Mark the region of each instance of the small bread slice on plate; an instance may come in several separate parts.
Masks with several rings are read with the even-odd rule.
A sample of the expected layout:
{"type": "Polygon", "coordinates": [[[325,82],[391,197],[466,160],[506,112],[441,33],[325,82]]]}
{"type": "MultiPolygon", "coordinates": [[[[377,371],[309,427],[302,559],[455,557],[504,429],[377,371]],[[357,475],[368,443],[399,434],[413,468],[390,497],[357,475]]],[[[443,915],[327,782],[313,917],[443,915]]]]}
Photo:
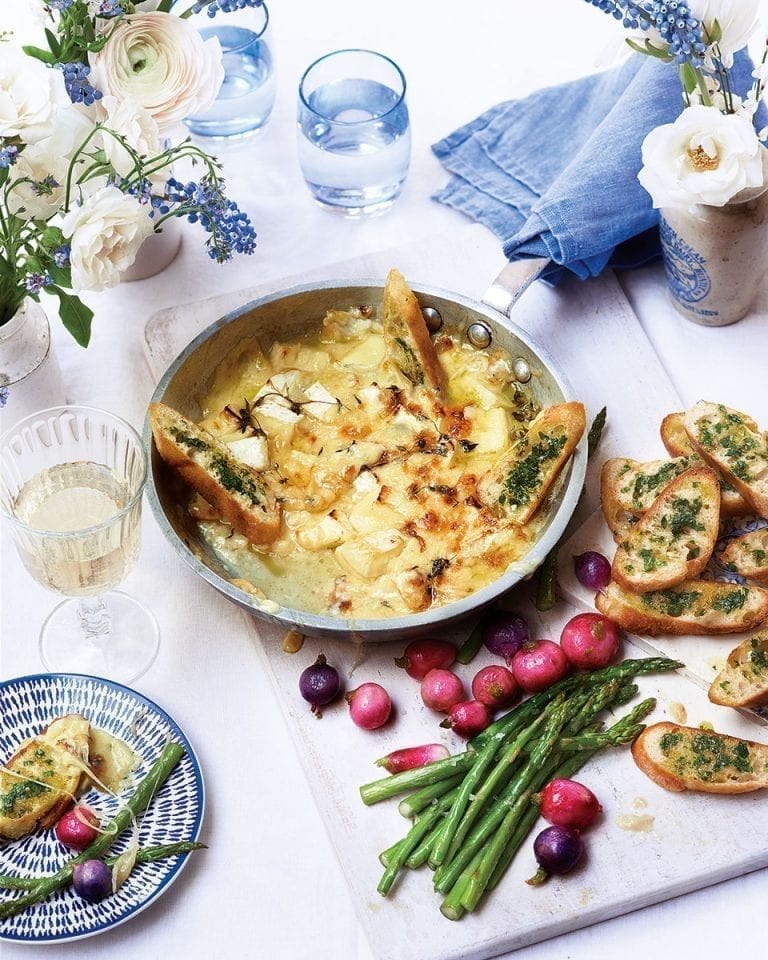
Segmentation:
{"type": "Polygon", "coordinates": [[[768,631],[763,630],[746,639],[731,651],[724,667],[713,680],[709,688],[708,696],[711,701],[720,705],[736,707],[758,707],[768,705],[768,631]]]}
{"type": "Polygon", "coordinates": [[[478,497],[483,504],[516,524],[523,525],[530,520],[542,504],[557,477],[583,435],[586,425],[586,413],[583,403],[568,402],[548,407],[541,411],[531,424],[523,445],[507,454],[479,479],[477,486],[478,497]]]}
{"type": "Polygon", "coordinates": [[[768,526],[731,537],[720,555],[721,562],[729,569],[746,578],[761,584],[768,584],[768,526]]]}
{"type": "Polygon", "coordinates": [[[716,543],[719,526],[720,494],[718,478],[712,469],[701,463],[686,471],[667,484],[649,509],[628,532],[616,551],[612,567],[612,578],[626,589],[641,592],[661,590],[697,576],[705,569],[716,543]]]}
{"type": "Polygon", "coordinates": [[[255,545],[264,545],[273,542],[279,534],[281,522],[281,510],[274,494],[257,471],[233,455],[226,444],[218,440],[211,434],[165,404],[150,404],[149,418],[158,453],[198,493],[214,507],[220,517],[255,545]]]}
{"type": "Polygon", "coordinates": [[[84,768],[87,763],[90,725],[83,716],[72,714],[57,719],[41,734],[25,742],[0,770],[0,837],[16,839],[26,835],[38,828],[49,828],[60,818],[72,802],[80,784],[84,768]]]}
{"type": "Polygon", "coordinates": [[[662,634],[681,635],[716,635],[740,632],[756,628],[768,615],[768,591],[761,588],[710,580],[687,580],[670,588],[641,593],[626,590],[614,581],[596,597],[595,604],[598,610],[628,632],[650,636],[662,634]]]}
{"type": "Polygon", "coordinates": [[[604,462],[601,472],[601,505],[606,522],[617,540],[625,535],[628,528],[650,508],[656,498],[670,482],[695,464],[688,456],[673,459],[650,461],[643,463],[627,458],[613,458],[604,462]]]}
{"type": "Polygon", "coordinates": [[[768,745],[696,728],[682,726],[669,722],[661,722],[647,726],[632,744],[632,756],[639,768],[658,785],[670,791],[681,792],[686,790],[709,793],[732,794],[751,792],[768,787],[768,745]]]}
{"type": "MultiPolygon", "coordinates": [[[[665,447],[672,457],[687,457],[691,459],[700,459],[693,446],[685,428],[684,422],[685,412],[669,413],[662,421],[660,428],[661,439],[665,447]]],[[[751,508],[747,501],[718,473],[721,492],[721,516],[741,516],[749,513],[751,508]]],[[[748,418],[744,419],[752,429],[758,430],[757,425],[748,418]]]]}
{"type": "Polygon", "coordinates": [[[768,443],[764,435],[754,426],[754,422],[744,414],[720,404],[701,401],[685,413],[684,425],[689,438],[696,451],[705,461],[721,472],[724,477],[759,515],[768,517],[768,443]]]}

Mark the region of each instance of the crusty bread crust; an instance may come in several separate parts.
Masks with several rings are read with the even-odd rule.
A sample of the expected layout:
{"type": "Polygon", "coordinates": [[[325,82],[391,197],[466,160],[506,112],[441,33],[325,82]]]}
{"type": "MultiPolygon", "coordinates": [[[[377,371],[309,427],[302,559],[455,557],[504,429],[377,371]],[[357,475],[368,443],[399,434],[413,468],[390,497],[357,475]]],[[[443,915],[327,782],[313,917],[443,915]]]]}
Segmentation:
{"type": "Polygon", "coordinates": [[[708,696],[711,701],[720,705],[738,707],[758,707],[768,705],[768,631],[763,630],[746,639],[731,651],[723,668],[714,679],[709,687],[708,696]]]}
{"type": "Polygon", "coordinates": [[[720,556],[721,561],[728,567],[746,578],[760,584],[768,584],[768,528],[761,528],[731,538],[720,556]]]}
{"type": "Polygon", "coordinates": [[[626,589],[636,591],[657,591],[696,577],[703,571],[709,561],[716,542],[719,527],[720,491],[717,474],[710,468],[700,462],[666,485],[650,507],[620,542],[612,566],[612,578],[626,589]]]}
{"type": "Polygon", "coordinates": [[[660,722],[647,727],[633,742],[631,750],[633,758],[640,769],[657,784],[667,790],[678,792],[687,790],[706,793],[735,794],[751,792],[768,787],[768,745],[696,728],[687,727],[668,722],[660,722]]]}
{"type": "Polygon", "coordinates": [[[414,386],[428,385],[437,393],[437,399],[441,398],[445,387],[445,376],[417,299],[400,272],[392,268],[388,274],[384,290],[382,308],[383,332],[388,358],[414,386]]]}
{"type": "Polygon", "coordinates": [[[605,460],[601,472],[601,506],[607,523],[617,541],[626,534],[627,528],[646,512],[666,485],[693,465],[689,458],[681,457],[670,460],[656,460],[643,463],[624,457],[605,460]]]}
{"type": "Polygon", "coordinates": [[[280,507],[274,495],[258,472],[239,461],[231,454],[227,446],[205,430],[164,404],[156,403],[150,406],[149,418],[158,453],[198,493],[214,507],[220,517],[255,545],[265,545],[274,541],[279,534],[281,519],[280,507]]]}
{"type": "Polygon", "coordinates": [[[629,592],[613,581],[605,590],[597,595],[595,603],[598,610],[628,632],[651,636],[662,634],[681,635],[719,635],[739,632],[755,628],[768,617],[768,591],[758,587],[749,587],[712,580],[688,580],[666,590],[642,593],[629,592]]]}
{"type": "Polygon", "coordinates": [[[685,413],[684,425],[689,438],[697,453],[722,474],[727,481],[747,502],[754,511],[761,515],[768,515],[768,442],[749,417],[724,405],[701,401],[685,413]]]}
{"type": "Polygon", "coordinates": [[[586,427],[586,412],[583,403],[572,401],[543,409],[531,424],[523,447],[507,454],[479,479],[477,486],[478,497],[483,504],[515,523],[523,525],[537,512],[560,472],[580,440],[586,427]],[[525,474],[525,482],[517,482],[525,474]]]}

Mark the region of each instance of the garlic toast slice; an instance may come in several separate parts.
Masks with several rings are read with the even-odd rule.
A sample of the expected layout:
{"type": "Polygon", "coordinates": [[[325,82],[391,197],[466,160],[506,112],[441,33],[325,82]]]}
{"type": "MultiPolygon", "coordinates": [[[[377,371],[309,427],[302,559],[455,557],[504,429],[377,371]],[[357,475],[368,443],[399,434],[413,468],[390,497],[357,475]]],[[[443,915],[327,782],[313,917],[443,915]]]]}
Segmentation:
{"type": "Polygon", "coordinates": [[[478,497],[483,504],[517,524],[524,525],[538,510],[564,465],[575,449],[585,430],[586,416],[584,405],[578,402],[568,402],[551,406],[541,411],[531,424],[522,446],[507,453],[488,471],[480,477],[477,486],[478,497]]]}
{"type": "Polygon", "coordinates": [[[60,818],[70,804],[80,784],[84,765],[88,761],[89,723],[83,716],[73,714],[55,720],[43,733],[25,742],[0,770],[0,837],[14,839],[27,835],[36,829],[50,827],[60,818]]]}
{"type": "MultiPolygon", "coordinates": [[[[686,456],[692,460],[700,459],[689,438],[684,425],[685,412],[674,412],[664,417],[660,427],[660,433],[663,444],[672,457],[686,456]]],[[[750,506],[744,499],[718,472],[721,492],[721,516],[740,516],[750,512],[750,506]]],[[[746,422],[757,431],[756,424],[747,418],[746,422]]]]}
{"type": "Polygon", "coordinates": [[[693,465],[689,457],[680,457],[670,460],[655,460],[642,463],[628,458],[613,458],[604,462],[601,472],[601,506],[607,524],[617,539],[625,534],[628,526],[632,524],[650,508],[656,498],[667,485],[693,465]]]}
{"type": "Polygon", "coordinates": [[[434,392],[436,400],[441,400],[445,386],[445,376],[417,299],[400,272],[392,268],[388,274],[384,288],[382,305],[383,333],[387,358],[414,387],[428,387],[434,392]]]}
{"type": "Polygon", "coordinates": [[[705,569],[715,545],[719,526],[720,494],[718,478],[712,469],[700,463],[681,474],[664,487],[649,509],[620,542],[612,564],[612,578],[626,589],[640,592],[661,590],[697,576],[705,569]]]}
{"type": "Polygon", "coordinates": [[[708,696],[711,701],[720,705],[738,707],[758,707],[768,705],[768,631],[763,630],[746,639],[731,651],[723,668],[714,679],[709,687],[708,696]]]}
{"type": "Polygon", "coordinates": [[[761,588],[710,580],[687,580],[668,589],[638,593],[626,590],[613,581],[596,597],[595,604],[598,610],[628,632],[651,636],[662,634],[683,635],[715,635],[739,632],[756,628],[768,615],[768,591],[761,588]]]}
{"type": "Polygon", "coordinates": [[[768,528],[764,527],[730,538],[720,557],[722,563],[729,569],[748,579],[753,580],[761,584],[768,584],[768,528]]]}
{"type": "Polygon", "coordinates": [[[725,478],[743,497],[755,512],[761,515],[768,515],[768,442],[749,417],[724,405],[701,401],[685,413],[684,426],[693,446],[702,458],[722,473],[725,478]]]}
{"type": "Polygon", "coordinates": [[[632,755],[638,767],[652,780],[665,789],[677,792],[688,790],[709,793],[734,794],[750,792],[768,787],[768,745],[697,728],[683,726],[669,722],[661,722],[647,726],[632,744],[632,755]]]}
{"type": "Polygon", "coordinates": [[[211,434],[165,404],[155,403],[150,406],[149,419],[159,454],[198,493],[213,506],[221,517],[253,544],[262,545],[274,542],[280,530],[281,510],[274,494],[258,472],[236,458],[225,443],[218,440],[211,434]]]}

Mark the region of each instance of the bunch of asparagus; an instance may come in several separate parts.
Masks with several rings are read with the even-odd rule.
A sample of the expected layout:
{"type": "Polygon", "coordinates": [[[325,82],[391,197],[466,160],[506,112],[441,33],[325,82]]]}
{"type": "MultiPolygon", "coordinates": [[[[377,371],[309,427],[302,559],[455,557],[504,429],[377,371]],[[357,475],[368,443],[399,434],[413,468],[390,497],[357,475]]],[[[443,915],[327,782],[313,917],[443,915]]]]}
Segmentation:
{"type": "Polygon", "coordinates": [[[679,669],[683,664],[666,658],[628,659],[614,666],[568,678],[531,697],[499,719],[471,741],[467,752],[361,786],[361,799],[368,805],[408,792],[398,807],[401,814],[414,822],[406,836],[379,855],[385,869],[377,889],[385,897],[402,869],[430,865],[435,889],[445,896],[440,910],[448,919],[459,920],[466,911],[474,911],[485,894],[496,886],[539,815],[534,797],[551,779],[572,777],[598,750],[632,742],[644,728],[642,721],[655,706],[655,699],[645,699],[606,729],[598,714],[627,704],[639,691],[631,679],[639,675],[679,669]]]}
{"type": "MultiPolygon", "coordinates": [[[[21,897],[0,900],[0,920],[8,918],[45,899],[53,893],[71,883],[74,868],[78,863],[101,856],[130,824],[133,818],[141,815],[175,768],[185,752],[179,744],[168,743],[133,794],[92,844],[85,850],[62,866],[56,873],[42,877],[22,877],[11,875],[0,875],[0,889],[26,891],[21,897]]],[[[177,843],[140,849],[137,855],[137,862],[150,862],[164,857],[183,854],[203,848],[203,844],[184,841],[177,843]]],[[[106,863],[114,863],[117,857],[108,857],[106,863]]]]}

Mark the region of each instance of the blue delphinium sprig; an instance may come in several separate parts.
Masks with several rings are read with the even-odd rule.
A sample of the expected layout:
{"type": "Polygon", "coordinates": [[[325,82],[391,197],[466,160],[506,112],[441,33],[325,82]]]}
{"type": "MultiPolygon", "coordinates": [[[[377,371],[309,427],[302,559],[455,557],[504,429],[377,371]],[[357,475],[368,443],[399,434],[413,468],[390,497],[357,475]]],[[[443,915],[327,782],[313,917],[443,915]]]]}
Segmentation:
{"type": "Polygon", "coordinates": [[[0,408],[5,407],[7,403],[9,396],[9,389],[5,384],[0,387],[0,408]]]}
{"type": "Polygon", "coordinates": [[[248,8],[257,8],[264,5],[264,0],[210,0],[210,2],[198,2],[193,5],[192,12],[197,14],[205,10],[208,17],[213,18],[218,13],[229,13],[248,8]]]}
{"type": "Polygon", "coordinates": [[[10,145],[1,149],[0,150],[0,169],[7,168],[15,163],[17,159],[19,151],[18,147],[14,145],[10,145]]]}
{"type": "Polygon", "coordinates": [[[28,292],[33,295],[38,294],[45,287],[51,285],[53,281],[48,273],[33,272],[28,274],[25,280],[25,286],[28,292]]]}
{"type": "Polygon", "coordinates": [[[63,73],[66,92],[74,104],[83,103],[87,106],[91,106],[104,95],[92,85],[89,79],[90,73],[90,67],[84,63],[75,61],[56,65],[63,73]]]}
{"type": "Polygon", "coordinates": [[[204,230],[210,234],[207,244],[209,256],[221,263],[232,259],[235,253],[253,254],[256,244],[256,234],[248,215],[241,211],[236,203],[225,196],[220,182],[205,174],[198,182],[191,181],[184,184],[174,178],[169,179],[166,188],[165,202],[159,208],[160,213],[166,215],[186,215],[189,222],[200,223],[204,230]]]}

